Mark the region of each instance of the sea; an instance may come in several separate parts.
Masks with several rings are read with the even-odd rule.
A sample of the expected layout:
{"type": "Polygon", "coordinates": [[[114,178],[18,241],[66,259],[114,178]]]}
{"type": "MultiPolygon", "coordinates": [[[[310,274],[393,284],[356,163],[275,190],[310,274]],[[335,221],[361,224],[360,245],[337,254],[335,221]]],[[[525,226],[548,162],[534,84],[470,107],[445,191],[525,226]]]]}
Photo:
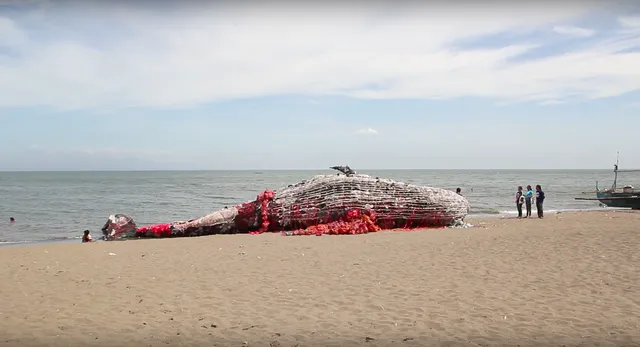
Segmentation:
{"type": "MultiPolygon", "coordinates": [[[[108,172],[0,172],[0,244],[19,244],[37,242],[69,241],[78,242],[84,229],[92,230],[94,237],[101,235],[100,229],[110,214],[121,213],[132,216],[138,225],[193,219],[219,209],[255,199],[258,194],[266,189],[277,189],[320,174],[336,174],[330,170],[312,171],[166,171],[108,172]],[[15,223],[9,223],[10,217],[15,217],[15,223]]],[[[594,197],[596,180],[604,187],[612,185],[613,173],[608,170],[365,170],[358,173],[410,183],[454,190],[459,186],[471,205],[471,215],[481,217],[513,216],[515,212],[514,196],[518,185],[541,185],[546,194],[545,207],[546,213],[582,210],[601,209],[597,201],[576,201],[575,197],[594,197]]]]}

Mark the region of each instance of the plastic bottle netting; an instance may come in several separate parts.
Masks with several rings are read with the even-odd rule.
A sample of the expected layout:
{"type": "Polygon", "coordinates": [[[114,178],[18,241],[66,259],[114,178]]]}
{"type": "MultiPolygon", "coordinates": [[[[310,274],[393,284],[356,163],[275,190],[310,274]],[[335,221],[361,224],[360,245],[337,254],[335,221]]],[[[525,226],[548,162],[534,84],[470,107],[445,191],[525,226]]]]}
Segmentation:
{"type": "Polygon", "coordinates": [[[449,226],[461,222],[469,211],[469,203],[465,198],[453,192],[444,189],[421,186],[363,175],[322,175],[275,191],[267,190],[257,196],[255,200],[231,208],[227,208],[197,219],[185,222],[176,222],[136,228],[133,220],[129,217],[128,226],[117,226],[125,232],[115,233],[124,237],[172,237],[238,233],[259,234],[265,232],[281,232],[286,235],[360,234],[386,229],[409,230],[419,228],[433,228],[449,226]]]}

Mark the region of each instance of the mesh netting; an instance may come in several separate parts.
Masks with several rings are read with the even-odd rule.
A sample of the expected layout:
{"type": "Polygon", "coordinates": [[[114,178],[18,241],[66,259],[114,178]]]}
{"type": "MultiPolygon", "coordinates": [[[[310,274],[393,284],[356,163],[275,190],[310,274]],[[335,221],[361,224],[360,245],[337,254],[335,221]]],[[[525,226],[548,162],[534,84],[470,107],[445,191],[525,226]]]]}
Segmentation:
{"type": "Polygon", "coordinates": [[[131,218],[132,229],[119,226],[122,230],[126,229],[129,233],[119,233],[125,236],[154,237],[171,237],[209,235],[214,234],[280,232],[286,235],[358,234],[377,231],[381,229],[408,229],[450,226],[461,223],[469,211],[469,203],[465,198],[453,192],[438,188],[419,186],[350,172],[348,175],[322,175],[279,190],[275,192],[268,190],[258,195],[255,201],[250,201],[235,207],[221,210],[200,218],[186,222],[176,222],[137,228],[131,218]]]}
{"type": "Polygon", "coordinates": [[[402,183],[387,179],[382,179],[364,175],[325,175],[315,177],[280,190],[268,207],[271,222],[285,230],[305,228],[309,226],[341,220],[349,210],[374,211],[376,215],[376,224],[384,229],[428,227],[438,227],[450,225],[454,220],[463,219],[469,211],[469,204],[465,198],[453,192],[447,190],[402,183]]]}

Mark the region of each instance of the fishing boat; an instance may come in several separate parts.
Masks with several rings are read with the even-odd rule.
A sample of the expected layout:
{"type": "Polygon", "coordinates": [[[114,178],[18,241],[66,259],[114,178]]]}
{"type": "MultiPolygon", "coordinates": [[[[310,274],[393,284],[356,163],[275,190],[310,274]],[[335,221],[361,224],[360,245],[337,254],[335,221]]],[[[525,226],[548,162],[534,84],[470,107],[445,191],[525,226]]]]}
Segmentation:
{"type": "Polygon", "coordinates": [[[618,208],[629,208],[635,210],[640,210],[640,190],[636,189],[630,185],[626,185],[621,188],[618,187],[618,183],[617,181],[619,173],[623,173],[640,172],[640,169],[628,170],[619,170],[619,158],[614,166],[614,180],[611,188],[602,190],[600,189],[596,180],[596,198],[574,198],[577,200],[593,200],[598,201],[603,205],[607,207],[618,208]]]}

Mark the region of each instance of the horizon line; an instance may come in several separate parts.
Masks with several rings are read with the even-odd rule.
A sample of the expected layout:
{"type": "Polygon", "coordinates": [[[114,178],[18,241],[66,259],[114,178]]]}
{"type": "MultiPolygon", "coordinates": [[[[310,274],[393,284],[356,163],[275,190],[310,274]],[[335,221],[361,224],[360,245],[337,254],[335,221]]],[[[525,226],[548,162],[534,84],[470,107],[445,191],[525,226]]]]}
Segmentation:
{"type": "MultiPolygon", "coordinates": [[[[0,170],[0,173],[67,173],[84,172],[88,173],[92,172],[96,173],[107,172],[272,172],[295,171],[336,171],[329,168],[323,169],[320,168],[316,169],[133,169],[79,170],[0,170]]],[[[411,168],[393,169],[371,168],[357,169],[356,172],[361,173],[368,171],[496,171],[500,170],[509,171],[609,171],[613,172],[613,169],[595,168],[546,168],[528,169],[506,168],[471,168],[461,169],[411,168]]]]}

